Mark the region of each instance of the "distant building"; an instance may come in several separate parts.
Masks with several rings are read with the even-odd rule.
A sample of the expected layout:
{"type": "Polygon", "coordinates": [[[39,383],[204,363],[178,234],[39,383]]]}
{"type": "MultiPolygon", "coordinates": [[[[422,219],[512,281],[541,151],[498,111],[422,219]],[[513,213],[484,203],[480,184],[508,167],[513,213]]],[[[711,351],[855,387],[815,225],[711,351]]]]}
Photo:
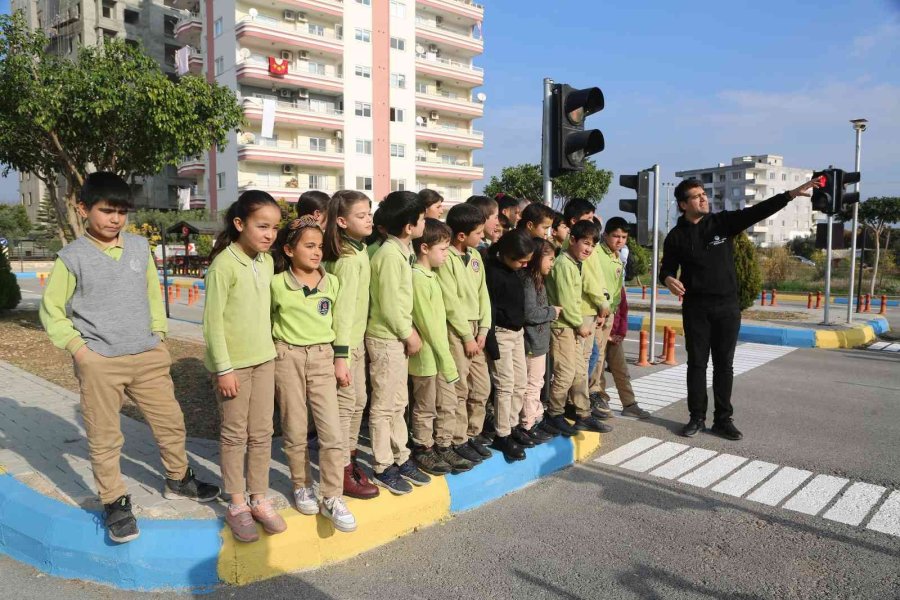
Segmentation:
{"type": "MultiPolygon", "coordinates": [[[[737,157],[733,158],[730,165],[720,163],[717,167],[679,171],[676,176],[686,179],[699,179],[707,192],[712,212],[742,209],[779,193],[795,188],[812,177],[812,169],[785,166],[783,156],[767,154],[737,157]]],[[[797,198],[784,209],[766,220],[748,229],[747,233],[756,245],[763,247],[777,247],[794,238],[806,236],[813,232],[816,221],[821,215],[812,209],[808,198],[797,198]]]]}

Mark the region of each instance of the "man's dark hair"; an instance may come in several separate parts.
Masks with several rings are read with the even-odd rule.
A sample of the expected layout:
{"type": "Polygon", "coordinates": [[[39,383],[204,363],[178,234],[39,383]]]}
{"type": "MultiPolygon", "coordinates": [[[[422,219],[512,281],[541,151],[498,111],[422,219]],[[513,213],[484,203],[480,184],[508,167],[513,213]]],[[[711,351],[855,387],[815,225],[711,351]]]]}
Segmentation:
{"type": "Polygon", "coordinates": [[[131,190],[127,182],[118,175],[111,172],[95,172],[87,176],[80,191],[79,200],[88,210],[101,201],[105,201],[115,207],[133,208],[133,203],[131,190]]]}
{"type": "Polygon", "coordinates": [[[460,233],[467,235],[473,231],[480,225],[485,225],[486,219],[480,207],[467,203],[454,205],[448,212],[446,218],[446,223],[451,229],[454,237],[460,233]]]}
{"type": "Polygon", "coordinates": [[[484,215],[485,221],[490,217],[493,212],[499,210],[497,201],[489,197],[485,196],[473,195],[466,200],[466,204],[472,205],[478,207],[484,215]]]}
{"type": "Polygon", "coordinates": [[[588,237],[592,238],[595,244],[600,240],[600,230],[594,222],[586,220],[582,220],[574,223],[571,228],[570,235],[570,240],[575,241],[588,237]]]}
{"type": "Polygon", "coordinates": [[[553,211],[553,222],[551,226],[552,229],[556,229],[566,221],[563,214],[557,211],[553,211]]]}
{"type": "Polygon", "coordinates": [[[418,195],[411,191],[395,191],[390,193],[382,200],[379,212],[386,209],[387,213],[383,215],[382,222],[387,232],[391,235],[398,236],[402,234],[406,225],[417,225],[420,216],[426,211],[418,195]]]}
{"type": "Polygon", "coordinates": [[[441,194],[434,190],[428,188],[424,188],[418,192],[419,197],[422,201],[426,209],[431,206],[440,202],[444,199],[441,194]]]}
{"type": "Polygon", "coordinates": [[[327,211],[328,205],[330,200],[330,196],[323,192],[316,190],[309,190],[301,195],[296,205],[297,216],[313,215],[317,211],[324,215],[327,211]]]}
{"type": "Polygon", "coordinates": [[[430,218],[426,218],[424,230],[422,236],[413,240],[412,242],[414,250],[417,256],[422,254],[421,246],[425,244],[431,247],[435,245],[452,239],[452,232],[449,226],[437,219],[430,218]]]}
{"type": "Polygon", "coordinates": [[[580,220],[585,214],[589,214],[593,215],[595,210],[595,206],[587,200],[582,198],[573,198],[567,202],[564,208],[563,213],[566,223],[571,226],[576,221],[580,220]]]}
{"type": "Polygon", "coordinates": [[[686,202],[690,193],[690,191],[696,188],[703,188],[703,185],[701,181],[697,179],[685,179],[678,184],[674,189],[674,195],[679,212],[685,212],[681,205],[681,202],[686,202]]]}
{"type": "Polygon", "coordinates": [[[536,226],[546,219],[554,220],[555,214],[551,208],[541,203],[534,202],[527,205],[523,210],[517,225],[518,228],[524,228],[526,223],[530,222],[536,226]]]}
{"type": "Polygon", "coordinates": [[[507,209],[512,208],[517,208],[519,203],[518,199],[510,195],[504,194],[496,194],[495,199],[498,205],[498,210],[501,212],[507,209]]]}
{"type": "Polygon", "coordinates": [[[620,230],[624,231],[628,234],[630,230],[628,222],[624,218],[616,216],[609,219],[606,224],[604,231],[607,235],[615,231],[620,230]]]}

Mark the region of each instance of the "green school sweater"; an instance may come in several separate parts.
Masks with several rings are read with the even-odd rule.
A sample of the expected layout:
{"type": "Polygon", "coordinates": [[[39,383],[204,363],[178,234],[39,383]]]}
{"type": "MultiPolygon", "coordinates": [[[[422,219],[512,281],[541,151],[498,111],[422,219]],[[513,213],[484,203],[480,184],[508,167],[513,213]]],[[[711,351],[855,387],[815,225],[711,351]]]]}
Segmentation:
{"type": "Polygon", "coordinates": [[[562,310],[558,319],[551,324],[551,329],[572,328],[577,329],[582,326],[583,318],[581,309],[582,303],[581,297],[583,285],[582,276],[583,264],[575,260],[569,252],[563,252],[556,260],[552,269],[545,282],[550,306],[560,306],[562,310]]]}
{"type": "Polygon", "coordinates": [[[598,245],[587,259],[582,263],[582,300],[581,311],[583,316],[598,315],[603,308],[610,309],[610,294],[600,262],[600,249],[598,245]]]}
{"type": "Polygon", "coordinates": [[[335,315],[337,304],[340,300],[340,283],[337,277],[320,268],[321,279],[315,288],[311,289],[300,283],[290,269],[275,276],[271,284],[272,302],[272,338],[296,346],[308,346],[318,344],[330,344],[336,340],[335,315]]]}
{"type": "Polygon", "coordinates": [[[390,235],[371,260],[371,269],[369,319],[366,330],[366,336],[386,339],[404,340],[412,334],[412,320],[413,300],[411,258],[413,257],[411,247],[390,235]]]}
{"type": "Polygon", "coordinates": [[[238,244],[232,243],[213,259],[205,277],[206,293],[202,329],[206,347],[204,363],[209,371],[220,374],[236,369],[258,365],[273,359],[276,354],[271,332],[271,284],[274,273],[273,259],[268,253],[260,253],[253,259],[243,252],[238,244]]]}
{"type": "Polygon", "coordinates": [[[455,248],[451,247],[445,262],[436,272],[438,281],[442,290],[449,326],[465,343],[474,339],[470,323],[476,320],[479,324],[479,334],[486,335],[491,326],[491,306],[485,278],[484,264],[480,253],[475,248],[468,248],[465,255],[459,253],[455,248]]]}
{"type": "Polygon", "coordinates": [[[384,242],[379,240],[369,245],[366,250],[367,254],[370,259],[374,257],[374,256],[381,247],[384,242]]]}
{"type": "Polygon", "coordinates": [[[435,376],[439,371],[447,383],[453,383],[460,379],[450,350],[447,329],[446,312],[441,289],[433,270],[416,263],[412,268],[413,278],[413,322],[422,340],[422,350],[409,358],[409,374],[424,377],[435,376]]]}
{"type": "Polygon", "coordinates": [[[623,286],[623,275],[624,266],[620,258],[605,243],[601,243],[595,250],[604,280],[607,282],[614,282],[609,287],[610,299],[609,303],[611,313],[615,313],[620,303],[623,286]]]}
{"type": "Polygon", "coordinates": [[[325,270],[336,276],[343,291],[338,297],[334,309],[334,324],[336,335],[334,346],[335,357],[350,359],[351,351],[359,346],[363,341],[367,325],[369,304],[369,291],[371,275],[370,261],[365,244],[345,237],[343,243],[344,254],[336,261],[325,263],[325,270]]]}

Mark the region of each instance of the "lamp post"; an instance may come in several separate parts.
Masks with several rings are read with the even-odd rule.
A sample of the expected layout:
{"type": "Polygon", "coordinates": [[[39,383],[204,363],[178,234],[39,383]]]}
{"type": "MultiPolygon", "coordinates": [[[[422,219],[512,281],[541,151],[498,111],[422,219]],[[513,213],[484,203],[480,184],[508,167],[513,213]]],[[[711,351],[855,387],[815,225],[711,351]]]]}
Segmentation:
{"type": "Polygon", "coordinates": [[[670,232],[670,206],[671,202],[669,198],[670,191],[674,188],[676,184],[671,182],[665,182],[661,184],[666,188],[666,233],[670,232]]]}
{"type": "MultiPolygon", "coordinates": [[[[853,318],[854,286],[854,279],[856,260],[858,217],[858,212],[859,202],[855,202],[853,206],[851,249],[850,257],[851,261],[850,268],[848,288],[847,323],[851,323],[853,318]]],[[[859,172],[860,168],[861,138],[862,132],[866,131],[867,127],[867,119],[860,118],[851,120],[850,122],[855,132],[855,166],[854,171],[859,172]]],[[[855,185],[855,192],[859,192],[860,184],[858,181],[855,185]]],[[[862,270],[862,252],[860,258],[860,273],[862,270]]]]}

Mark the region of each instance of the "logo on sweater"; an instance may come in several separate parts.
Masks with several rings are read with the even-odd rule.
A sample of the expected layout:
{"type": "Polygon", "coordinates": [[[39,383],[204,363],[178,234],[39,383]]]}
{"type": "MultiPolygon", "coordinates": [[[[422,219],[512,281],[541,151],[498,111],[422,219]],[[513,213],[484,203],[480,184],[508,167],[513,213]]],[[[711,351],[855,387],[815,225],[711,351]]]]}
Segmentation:
{"type": "Polygon", "coordinates": [[[142,263],[139,259],[131,259],[129,262],[129,267],[133,272],[139,273],[146,268],[146,265],[142,263]]]}
{"type": "Polygon", "coordinates": [[[716,235],[710,243],[709,245],[712,246],[717,246],[722,244],[726,242],[728,238],[726,237],[721,237],[717,235],[716,235]]]}
{"type": "Polygon", "coordinates": [[[319,314],[323,316],[327,315],[331,306],[331,302],[328,298],[324,298],[319,300],[317,307],[319,314]]]}
{"type": "Polygon", "coordinates": [[[480,269],[480,263],[478,259],[473,258],[471,262],[473,271],[476,273],[478,273],[480,269]]]}

